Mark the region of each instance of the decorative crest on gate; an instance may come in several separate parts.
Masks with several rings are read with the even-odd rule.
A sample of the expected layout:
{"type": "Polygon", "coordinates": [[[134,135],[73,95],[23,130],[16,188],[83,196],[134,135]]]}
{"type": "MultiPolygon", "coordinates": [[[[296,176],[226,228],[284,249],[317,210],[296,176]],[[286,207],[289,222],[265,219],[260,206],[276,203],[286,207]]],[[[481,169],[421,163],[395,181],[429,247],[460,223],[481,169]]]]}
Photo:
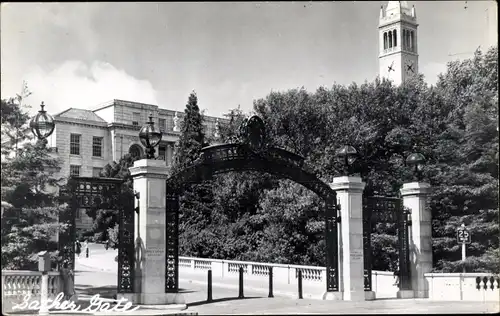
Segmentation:
{"type": "Polygon", "coordinates": [[[255,115],[243,121],[240,127],[240,138],[243,144],[246,144],[251,150],[255,152],[259,152],[265,149],[266,134],[265,125],[261,118],[255,115]]]}

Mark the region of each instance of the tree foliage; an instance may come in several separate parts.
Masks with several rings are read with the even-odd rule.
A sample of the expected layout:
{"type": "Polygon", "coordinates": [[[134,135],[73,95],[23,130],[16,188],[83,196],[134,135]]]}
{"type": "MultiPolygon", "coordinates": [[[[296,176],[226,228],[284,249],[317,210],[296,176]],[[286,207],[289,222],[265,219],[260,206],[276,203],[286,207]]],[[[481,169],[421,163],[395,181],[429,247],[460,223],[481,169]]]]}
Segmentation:
{"type": "MultiPolygon", "coordinates": [[[[335,159],[335,151],[346,143],[352,145],[360,152],[355,167],[366,184],[365,195],[398,196],[403,183],[413,181],[412,172],[404,161],[411,152],[421,152],[428,159],[423,178],[433,186],[433,192],[428,201],[433,217],[433,240],[434,268],[439,271],[461,271],[460,254],[455,238],[456,228],[464,222],[472,230],[473,242],[469,248],[468,271],[497,271],[499,265],[494,263],[498,252],[498,94],[497,47],[484,54],[479,51],[469,60],[451,62],[435,86],[428,86],[421,75],[399,86],[385,80],[379,80],[346,86],[335,84],[330,88],[320,87],[314,92],[308,92],[303,88],[271,93],[263,99],[254,100],[254,111],[265,121],[270,145],[287,149],[304,156],[306,165],[319,177],[327,183],[343,172],[342,164],[335,159]]],[[[183,255],[209,256],[223,258],[324,265],[324,239],[320,205],[317,197],[298,185],[269,176],[250,173],[228,174],[216,177],[212,184],[214,199],[209,208],[199,212],[193,204],[191,209],[194,226],[184,228],[183,232],[196,245],[183,255]]],[[[394,225],[378,225],[372,237],[374,269],[391,270],[396,257],[397,238],[394,225]]],[[[243,113],[232,110],[228,115],[231,123],[222,128],[223,142],[236,135],[236,121],[243,119],[243,113]]],[[[201,142],[194,137],[197,150],[190,151],[189,159],[196,159],[201,142]]],[[[201,197],[194,195],[188,199],[201,197]]]]}
{"type": "MultiPolygon", "coordinates": [[[[37,264],[37,253],[41,251],[50,251],[53,256],[57,256],[57,245],[55,237],[60,230],[67,229],[64,225],[58,224],[58,215],[66,206],[59,204],[56,193],[62,179],[54,178],[55,173],[59,170],[60,161],[52,156],[46,146],[47,142],[45,140],[34,143],[29,142],[28,134],[17,133],[19,143],[26,141],[22,146],[18,147],[17,155],[12,155],[15,148],[12,143],[2,144],[2,152],[4,156],[1,163],[1,194],[2,202],[8,203],[12,207],[2,208],[2,269],[35,269],[37,264]]],[[[20,126],[25,125],[29,117],[19,104],[11,100],[2,100],[2,128],[8,130],[10,125],[16,124],[20,126]]]]}

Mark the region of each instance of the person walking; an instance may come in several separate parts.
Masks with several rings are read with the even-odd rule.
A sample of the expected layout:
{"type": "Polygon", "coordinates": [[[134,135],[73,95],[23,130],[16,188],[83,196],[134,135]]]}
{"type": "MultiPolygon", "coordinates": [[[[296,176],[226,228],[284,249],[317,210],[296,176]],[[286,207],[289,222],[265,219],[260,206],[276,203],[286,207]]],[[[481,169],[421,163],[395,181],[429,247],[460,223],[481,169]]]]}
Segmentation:
{"type": "Polygon", "coordinates": [[[77,240],[75,244],[75,252],[78,256],[79,257],[80,257],[81,249],[81,245],[79,240],[77,240]]]}
{"type": "Polygon", "coordinates": [[[400,275],[399,260],[397,260],[396,265],[394,272],[395,283],[393,284],[399,288],[400,284],[400,275]]]}
{"type": "Polygon", "coordinates": [[[105,249],[108,250],[109,248],[109,239],[107,239],[105,243],[105,249]]]}
{"type": "Polygon", "coordinates": [[[84,245],[86,256],[87,259],[89,256],[89,250],[88,246],[89,248],[88,242],[89,241],[85,240],[84,245]]]}

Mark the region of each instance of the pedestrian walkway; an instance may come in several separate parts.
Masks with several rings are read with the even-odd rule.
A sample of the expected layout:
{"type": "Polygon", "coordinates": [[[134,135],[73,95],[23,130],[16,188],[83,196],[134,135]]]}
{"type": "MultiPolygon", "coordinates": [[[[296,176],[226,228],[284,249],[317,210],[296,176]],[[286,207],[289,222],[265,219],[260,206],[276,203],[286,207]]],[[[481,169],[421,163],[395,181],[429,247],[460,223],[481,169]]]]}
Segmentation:
{"type": "MultiPolygon", "coordinates": [[[[237,314],[244,315],[257,314],[261,315],[272,314],[388,314],[396,313],[429,314],[441,313],[446,314],[473,314],[498,313],[500,309],[498,302],[436,301],[425,299],[381,299],[373,301],[358,302],[340,301],[326,301],[315,299],[309,299],[306,294],[303,299],[296,299],[296,295],[281,295],[275,291],[274,298],[267,298],[268,290],[267,284],[258,284],[251,281],[245,281],[244,299],[238,299],[238,278],[224,279],[224,284],[217,282],[213,282],[213,302],[207,302],[207,293],[206,274],[184,273],[179,278],[180,291],[184,296],[188,308],[182,312],[189,313],[196,313],[200,315],[227,314],[237,314]]],[[[97,293],[111,298],[116,291],[117,277],[117,264],[114,260],[114,254],[111,251],[87,258],[80,258],[77,262],[75,276],[75,283],[78,292],[88,297],[97,293]]],[[[144,312],[136,315],[159,315],[145,309],[144,312]]],[[[170,314],[174,311],[161,311],[162,315],[170,314]]]]}
{"type": "MultiPolygon", "coordinates": [[[[114,261],[114,253],[111,252],[92,256],[88,258],[77,258],[76,261],[81,267],[84,267],[99,271],[117,273],[118,263],[114,261]]],[[[188,271],[181,269],[179,276],[179,281],[193,283],[202,285],[206,287],[207,283],[207,274],[197,273],[191,273],[188,271]]],[[[280,296],[292,298],[298,298],[298,290],[295,286],[279,283],[275,281],[273,292],[274,296],[280,296]]],[[[268,281],[252,280],[248,280],[244,279],[244,290],[246,291],[250,290],[266,296],[269,292],[269,285],[268,281]]],[[[236,274],[232,277],[227,277],[223,279],[214,278],[212,283],[214,287],[232,289],[237,295],[239,286],[238,275],[236,274]]],[[[304,289],[303,298],[321,299],[324,290],[316,290],[311,292],[307,292],[307,289],[304,289]]]]}

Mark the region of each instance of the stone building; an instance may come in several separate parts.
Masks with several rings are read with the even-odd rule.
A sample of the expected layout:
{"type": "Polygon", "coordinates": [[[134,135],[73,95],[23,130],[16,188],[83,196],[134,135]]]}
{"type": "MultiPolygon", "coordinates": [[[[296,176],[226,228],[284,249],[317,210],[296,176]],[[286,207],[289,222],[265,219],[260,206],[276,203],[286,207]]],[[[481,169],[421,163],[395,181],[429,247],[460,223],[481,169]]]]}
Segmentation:
{"type": "MultiPolygon", "coordinates": [[[[53,116],[57,126],[48,140],[48,144],[62,161],[59,177],[67,177],[72,175],[90,177],[99,175],[105,165],[113,161],[118,162],[124,154],[141,155],[145,152],[140,142],[138,135],[140,129],[149,119],[149,115],[152,114],[154,123],[163,132],[161,144],[156,148],[156,156],[168,165],[172,163],[175,144],[179,138],[181,123],[185,113],[161,108],[155,105],[119,100],[113,100],[99,105],[92,110],[70,108],[53,116]]],[[[212,136],[217,132],[220,118],[204,116],[205,132],[207,136],[212,136]]],[[[77,229],[82,230],[90,229],[92,222],[82,209],[77,215],[77,229]]]]}

